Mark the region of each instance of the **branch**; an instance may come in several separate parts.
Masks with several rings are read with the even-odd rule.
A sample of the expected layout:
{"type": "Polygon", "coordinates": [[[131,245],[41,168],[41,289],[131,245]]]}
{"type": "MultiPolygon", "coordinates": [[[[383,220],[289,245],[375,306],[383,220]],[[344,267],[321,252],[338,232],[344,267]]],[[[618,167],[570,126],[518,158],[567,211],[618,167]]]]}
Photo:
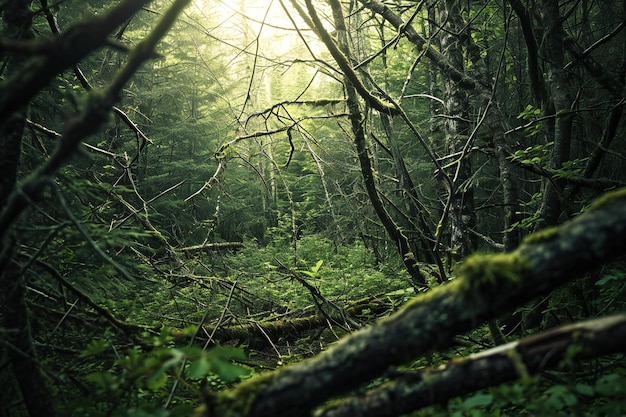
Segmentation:
{"type": "Polygon", "coordinates": [[[460,87],[467,89],[471,89],[478,88],[489,93],[490,87],[482,84],[477,80],[467,75],[462,71],[453,66],[442,53],[433,48],[428,41],[421,36],[411,25],[404,22],[400,16],[395,13],[387,6],[379,1],[371,0],[358,0],[363,6],[382,17],[400,32],[402,32],[410,42],[414,44],[420,51],[424,50],[425,55],[447,76],[454,81],[458,83],[460,87]]]}
{"type": "Polygon", "coordinates": [[[577,44],[576,40],[569,36],[564,37],[564,44],[570,53],[574,56],[574,60],[565,65],[564,70],[568,70],[580,61],[594,79],[596,79],[600,85],[612,94],[617,99],[621,98],[621,89],[623,86],[623,80],[615,80],[601,65],[601,64],[591,57],[589,55],[600,46],[607,42],[617,35],[626,25],[626,21],[621,21],[617,27],[584,50],[577,44]]]}
{"type": "Polygon", "coordinates": [[[518,18],[528,53],[527,63],[531,89],[533,96],[539,102],[545,101],[545,90],[543,77],[540,72],[538,47],[533,30],[531,16],[520,0],[508,0],[508,2],[518,18]]]}
{"type": "Polygon", "coordinates": [[[323,354],[289,367],[253,378],[231,389],[219,393],[207,404],[213,416],[281,416],[304,415],[324,401],[350,391],[383,374],[391,366],[400,365],[428,352],[442,350],[450,346],[456,336],[554,289],[615,258],[626,253],[626,188],[605,195],[577,218],[561,226],[530,235],[517,250],[505,254],[477,255],[467,258],[459,269],[455,280],[418,296],[397,313],[340,341],[323,354]]]}
{"type": "MultiPolygon", "coordinates": [[[[139,148],[137,155],[133,158],[133,162],[138,158],[139,154],[147,144],[152,142],[134,122],[130,118],[125,112],[114,105],[113,112],[118,115],[123,122],[134,132],[137,138],[141,138],[142,142],[139,148]]],[[[56,19],[49,7],[48,8],[47,0],[41,0],[43,10],[51,30],[55,35],[59,35],[61,32],[56,19]]],[[[78,80],[85,90],[90,91],[94,89],[80,68],[77,63],[72,66],[78,80]]],[[[127,47],[123,52],[130,52],[127,47]]]]}
{"type": "Polygon", "coordinates": [[[104,261],[112,266],[118,273],[131,282],[137,283],[137,280],[121,265],[110,257],[95,241],[88,232],[82,225],[69,208],[64,197],[56,184],[53,183],[53,189],[62,209],[63,209],[70,220],[94,252],[104,261]]]}
{"type": "MultiPolygon", "coordinates": [[[[346,315],[364,322],[385,316],[403,302],[404,294],[385,294],[363,298],[349,303],[340,312],[335,305],[335,318],[322,314],[306,314],[306,310],[288,311],[272,318],[271,320],[257,321],[250,319],[241,319],[246,322],[218,327],[210,325],[204,325],[205,334],[211,334],[212,338],[223,344],[234,341],[246,344],[249,348],[258,349],[267,347],[271,339],[279,339],[285,342],[292,342],[302,338],[304,332],[321,329],[329,326],[329,322],[345,321],[346,315]]],[[[265,311],[264,315],[272,314],[265,311]]]]}
{"type": "Polygon", "coordinates": [[[204,251],[208,253],[211,251],[217,251],[223,249],[229,249],[233,250],[243,248],[244,244],[241,242],[218,242],[214,243],[209,243],[179,248],[179,250],[185,253],[190,253],[204,251]]]}
{"type": "MultiPolygon", "coordinates": [[[[618,77],[613,77],[610,72],[605,69],[599,62],[589,55],[593,48],[588,48],[584,51],[574,38],[564,33],[564,45],[567,50],[575,59],[564,66],[564,70],[569,70],[574,64],[579,63],[585,68],[592,78],[596,80],[600,86],[610,93],[614,99],[619,100],[622,98],[622,94],[623,82],[620,82],[618,72],[618,77]]],[[[626,24],[626,22],[622,22],[617,28],[621,30],[626,24]]]]}
{"type": "Polygon", "coordinates": [[[507,151],[505,151],[507,155],[507,161],[519,168],[548,179],[551,181],[561,180],[573,185],[604,191],[625,186],[624,182],[607,178],[590,178],[583,175],[559,176],[559,170],[535,164],[525,164],[518,158],[514,157],[514,155],[507,151]]]}
{"type": "Polygon", "coordinates": [[[107,44],[107,36],[116,28],[130,18],[151,0],[126,0],[106,13],[78,23],[61,35],[48,41],[42,41],[36,47],[44,53],[31,59],[22,70],[15,74],[0,85],[0,123],[6,121],[9,115],[28,104],[39,91],[47,86],[62,71],[73,66],[90,53],[107,44]]]}
{"type": "MultiPolygon", "coordinates": [[[[11,227],[21,214],[31,202],[39,200],[44,190],[59,169],[75,152],[82,139],[97,132],[101,125],[105,123],[109,113],[115,102],[119,101],[121,91],[141,65],[152,56],[156,45],[173,24],[178,15],[191,0],[177,0],[159,22],[149,35],[134,48],[125,67],[122,68],[108,88],[102,92],[91,92],[83,109],[75,118],[69,121],[55,151],[43,166],[34,172],[16,187],[7,204],[0,214],[0,241],[3,241],[11,227]]],[[[115,21],[127,9],[117,10],[124,6],[129,8],[137,1],[127,1],[103,16],[115,21]]],[[[0,88],[0,122],[7,109],[2,107],[12,102],[4,100],[3,94],[0,88]]],[[[95,34],[104,32],[103,27],[109,28],[111,24],[107,19],[103,22],[95,20],[102,27],[92,28],[95,34]]],[[[24,85],[24,95],[28,95],[32,86],[24,85]]],[[[17,84],[18,92],[23,85],[17,84]]],[[[71,30],[67,33],[73,33],[77,30],[71,30]]],[[[47,75],[41,74],[42,78],[47,75]]]]}
{"type": "Polygon", "coordinates": [[[593,358],[603,355],[626,351],[626,314],[612,316],[583,322],[557,328],[463,358],[457,358],[437,368],[403,375],[361,395],[347,398],[315,413],[315,417],[391,417],[406,414],[430,405],[445,403],[452,398],[504,383],[518,380],[558,366],[561,361],[566,357],[568,348],[575,345],[583,348],[574,358],[580,360],[593,358]]]}
{"type": "MultiPolygon", "coordinates": [[[[376,97],[367,89],[350,64],[349,58],[342,52],[337,44],[326,30],[318,16],[315,8],[312,4],[311,0],[305,0],[308,12],[314,27],[312,27],[318,34],[320,38],[327,48],[343,72],[345,76],[351,83],[362,98],[373,108],[381,112],[392,114],[396,114],[396,108],[376,97]]],[[[342,7],[336,2],[331,2],[332,7],[342,7]]]]}
{"type": "Polygon", "coordinates": [[[248,121],[254,117],[266,117],[271,114],[275,114],[279,110],[290,105],[321,107],[337,105],[342,104],[346,101],[342,99],[318,99],[316,100],[287,100],[274,104],[270,107],[261,111],[250,114],[247,119],[248,121]]]}
{"type": "Polygon", "coordinates": [[[117,317],[111,312],[97,303],[88,295],[76,287],[64,278],[59,271],[50,265],[40,260],[34,260],[34,264],[40,267],[46,271],[55,279],[72,293],[77,296],[79,300],[91,307],[99,316],[107,320],[111,325],[120,330],[127,336],[136,335],[146,331],[155,331],[159,329],[127,323],[117,317]]]}

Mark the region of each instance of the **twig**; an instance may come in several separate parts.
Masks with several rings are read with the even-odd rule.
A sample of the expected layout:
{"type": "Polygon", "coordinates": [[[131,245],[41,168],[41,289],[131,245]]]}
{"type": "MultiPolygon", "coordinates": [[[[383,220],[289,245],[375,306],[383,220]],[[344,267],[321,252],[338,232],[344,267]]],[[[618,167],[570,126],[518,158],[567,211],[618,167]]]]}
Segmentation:
{"type": "Polygon", "coordinates": [[[137,281],[127,270],[114,260],[107,254],[100,247],[94,240],[74,215],[69,208],[57,185],[54,183],[53,188],[54,192],[62,207],[68,217],[94,251],[106,262],[113,266],[114,269],[128,280],[136,283],[137,281]]]}
{"type": "MultiPolygon", "coordinates": [[[[191,0],[177,0],[147,37],[134,48],[125,66],[120,71],[107,89],[102,92],[91,92],[82,111],[66,124],[65,131],[54,152],[48,160],[25,180],[16,186],[0,216],[0,241],[4,241],[11,227],[29,205],[29,201],[38,201],[56,173],[75,152],[78,146],[84,138],[97,132],[101,125],[106,122],[110,110],[119,99],[122,90],[142,64],[151,57],[156,45],[168,31],[178,16],[191,0]]],[[[95,45],[90,44],[88,50],[81,50],[70,55],[50,69],[35,71],[37,75],[36,81],[24,88],[20,97],[5,97],[0,93],[0,123],[12,112],[14,107],[21,107],[41,89],[46,86],[57,71],[75,63],[84,55],[99,45],[98,35],[105,37],[115,23],[120,19],[124,22],[127,13],[134,13],[144,2],[127,0],[103,16],[84,24],[98,24],[99,26],[92,35],[95,45]]],[[[15,81],[21,90],[26,80],[18,78],[9,81],[9,86],[15,81]]],[[[72,36],[76,36],[78,29],[72,32],[72,36]]],[[[12,95],[11,91],[0,91],[12,95]]],[[[58,58],[52,53],[51,58],[58,58]]],[[[5,82],[5,90],[9,88],[5,82]]]]}

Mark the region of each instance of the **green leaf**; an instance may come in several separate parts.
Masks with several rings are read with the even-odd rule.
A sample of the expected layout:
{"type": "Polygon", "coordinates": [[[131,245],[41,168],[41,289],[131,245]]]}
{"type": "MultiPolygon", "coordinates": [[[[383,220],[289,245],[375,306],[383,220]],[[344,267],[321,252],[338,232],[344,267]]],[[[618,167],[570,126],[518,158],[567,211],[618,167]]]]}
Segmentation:
{"type": "Polygon", "coordinates": [[[311,268],[311,271],[315,274],[317,274],[320,268],[324,262],[323,260],[318,260],[318,261],[315,266],[311,268]]]}
{"type": "Polygon", "coordinates": [[[615,373],[611,373],[603,376],[596,381],[595,388],[596,392],[601,395],[610,397],[615,396],[623,395],[626,391],[626,377],[615,373]]]}
{"type": "Polygon", "coordinates": [[[476,394],[472,396],[465,399],[461,405],[462,409],[472,409],[478,407],[484,407],[490,405],[493,401],[493,394],[476,394]]]}
{"type": "Polygon", "coordinates": [[[546,394],[549,395],[547,399],[544,404],[554,410],[559,410],[567,406],[569,407],[578,404],[578,398],[574,394],[570,392],[569,388],[563,385],[556,385],[546,390],[546,394]]]}
{"type": "Polygon", "coordinates": [[[114,375],[108,372],[95,372],[85,376],[85,380],[89,382],[96,384],[99,388],[107,390],[112,390],[116,389],[119,385],[118,378],[114,375]]]}
{"type": "Polygon", "coordinates": [[[618,280],[620,277],[616,275],[612,274],[609,274],[605,275],[597,281],[595,283],[596,286],[603,286],[610,282],[614,280],[618,280]]]}
{"type": "Polygon", "coordinates": [[[212,369],[220,378],[226,382],[231,382],[246,376],[250,375],[250,370],[242,366],[238,365],[225,361],[215,361],[211,363],[212,365],[212,369]]]}
{"type": "Polygon", "coordinates": [[[109,341],[102,339],[93,340],[89,343],[84,351],[80,353],[79,357],[83,358],[99,354],[105,351],[110,345],[109,341]]]}
{"type": "Polygon", "coordinates": [[[152,390],[156,390],[162,387],[166,383],[167,379],[166,372],[170,369],[180,364],[184,359],[184,353],[177,349],[167,349],[164,351],[166,355],[171,356],[171,358],[163,362],[160,367],[149,376],[146,381],[148,388],[152,390]]]}
{"type": "Polygon", "coordinates": [[[230,361],[235,360],[239,360],[241,361],[247,359],[247,355],[243,349],[231,347],[225,347],[217,346],[207,353],[207,357],[212,371],[227,383],[246,376],[250,374],[250,369],[240,365],[234,364],[230,361]]]}
{"type": "Polygon", "coordinates": [[[206,377],[207,375],[212,369],[211,363],[209,361],[207,357],[202,357],[192,362],[187,370],[187,376],[192,379],[200,379],[206,377]]]}
{"type": "Polygon", "coordinates": [[[159,371],[159,372],[152,375],[146,382],[147,387],[151,390],[155,391],[161,388],[166,385],[167,379],[167,374],[163,371],[159,371]]]}
{"type": "Polygon", "coordinates": [[[183,352],[184,351],[182,351],[178,349],[166,349],[167,355],[171,356],[170,360],[165,361],[161,367],[161,369],[166,370],[181,363],[185,356],[183,352]]]}
{"type": "Polygon", "coordinates": [[[594,396],[595,392],[592,386],[585,384],[580,383],[575,385],[576,392],[580,393],[579,394],[591,397],[594,396]]]}

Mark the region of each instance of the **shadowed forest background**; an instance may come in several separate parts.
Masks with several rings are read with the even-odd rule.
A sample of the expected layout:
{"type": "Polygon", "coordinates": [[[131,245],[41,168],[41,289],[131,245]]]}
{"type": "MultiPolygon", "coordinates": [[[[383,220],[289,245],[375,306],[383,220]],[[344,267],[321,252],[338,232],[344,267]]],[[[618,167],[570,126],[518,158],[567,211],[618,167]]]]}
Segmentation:
{"type": "Polygon", "coordinates": [[[322,0],[121,0],[1,0],[0,49],[0,416],[455,416],[617,416],[626,415],[626,261],[626,128],[624,121],[626,62],[626,2],[597,0],[410,1],[322,0]]]}

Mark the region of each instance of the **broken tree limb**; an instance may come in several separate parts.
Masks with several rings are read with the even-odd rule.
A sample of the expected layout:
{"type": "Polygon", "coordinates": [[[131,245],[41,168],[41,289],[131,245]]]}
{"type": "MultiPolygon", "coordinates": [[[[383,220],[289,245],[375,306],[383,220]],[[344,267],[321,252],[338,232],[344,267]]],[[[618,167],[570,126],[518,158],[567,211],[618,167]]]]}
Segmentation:
{"type": "Polygon", "coordinates": [[[195,245],[181,248],[177,249],[185,253],[192,253],[199,252],[203,251],[207,253],[224,249],[228,249],[233,250],[243,248],[244,246],[243,242],[216,242],[214,243],[208,243],[199,245],[195,245]]]}
{"type": "Polygon", "coordinates": [[[149,2],[149,0],[126,0],[99,16],[94,16],[75,25],[62,34],[50,40],[38,41],[31,46],[39,49],[42,53],[38,56],[31,59],[22,71],[15,74],[0,85],[0,122],[4,122],[10,114],[26,105],[39,91],[47,86],[54,78],[58,74],[76,64],[89,54],[107,44],[108,40],[108,35],[120,25],[130,18],[149,2]]]}
{"type": "Polygon", "coordinates": [[[557,328],[469,356],[462,359],[455,359],[439,367],[401,376],[361,395],[345,398],[315,413],[315,417],[391,417],[405,414],[431,405],[444,403],[452,398],[504,383],[522,379],[549,369],[557,367],[566,356],[569,346],[576,346],[582,349],[574,356],[577,360],[594,358],[603,355],[626,351],[626,313],[613,316],[591,320],[557,328]]]}
{"type": "MultiPolygon", "coordinates": [[[[320,314],[313,314],[300,317],[293,317],[291,313],[276,320],[268,321],[250,321],[240,324],[221,326],[216,329],[215,326],[205,325],[204,329],[207,334],[214,334],[213,338],[223,344],[232,341],[244,342],[249,346],[258,349],[268,346],[269,340],[282,339],[291,342],[303,337],[309,331],[313,330],[317,331],[329,326],[329,322],[334,322],[344,319],[341,315],[336,314],[330,319],[320,314]]],[[[372,320],[386,314],[402,301],[386,296],[372,296],[349,303],[341,313],[349,315],[361,320],[372,320]]]]}
{"type": "Polygon", "coordinates": [[[592,270],[626,252],[626,189],[607,194],[577,218],[561,226],[531,235],[514,252],[490,255],[475,255],[467,258],[452,281],[418,296],[395,314],[341,340],[322,354],[289,367],[266,373],[214,395],[207,395],[207,412],[212,416],[278,416],[307,415],[315,407],[331,398],[344,394],[381,375],[391,366],[403,364],[426,353],[450,346],[456,335],[471,330],[490,318],[496,317],[592,270]]]}

